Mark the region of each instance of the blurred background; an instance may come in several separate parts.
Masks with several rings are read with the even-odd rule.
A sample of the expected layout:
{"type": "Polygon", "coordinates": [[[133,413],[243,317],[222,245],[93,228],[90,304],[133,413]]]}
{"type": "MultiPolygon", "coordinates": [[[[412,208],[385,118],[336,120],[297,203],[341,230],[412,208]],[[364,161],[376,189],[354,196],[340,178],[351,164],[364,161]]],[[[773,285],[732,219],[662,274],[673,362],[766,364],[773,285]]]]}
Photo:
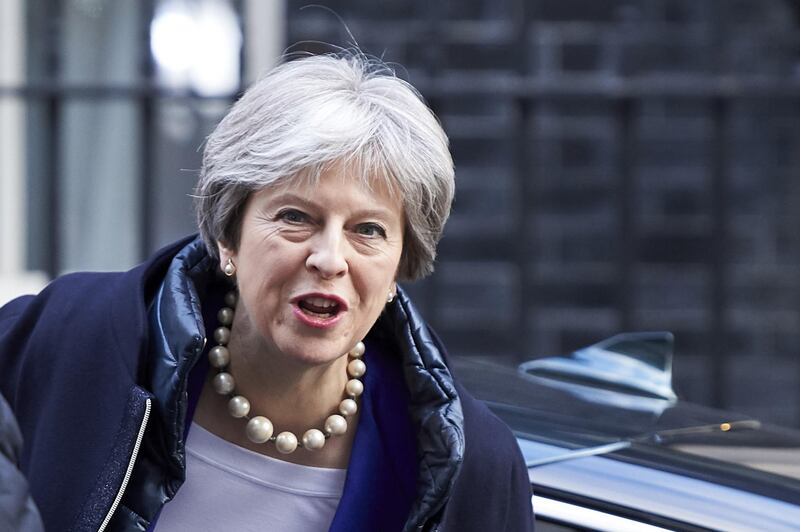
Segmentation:
{"type": "MultiPolygon", "coordinates": [[[[407,287],[453,354],[489,358],[508,364],[569,351],[624,330],[670,330],[676,334],[675,389],[682,398],[750,413],[766,420],[800,427],[800,2],[791,0],[315,0],[340,15],[364,51],[398,64],[398,73],[420,89],[448,131],[457,168],[457,197],[433,277],[407,287]]],[[[296,0],[1,0],[0,17],[0,302],[41,288],[49,279],[67,271],[127,269],[161,246],[195,230],[189,194],[195,184],[203,140],[247,84],[274,65],[284,50],[321,52],[352,44],[344,23],[328,11],[296,0]]]]}

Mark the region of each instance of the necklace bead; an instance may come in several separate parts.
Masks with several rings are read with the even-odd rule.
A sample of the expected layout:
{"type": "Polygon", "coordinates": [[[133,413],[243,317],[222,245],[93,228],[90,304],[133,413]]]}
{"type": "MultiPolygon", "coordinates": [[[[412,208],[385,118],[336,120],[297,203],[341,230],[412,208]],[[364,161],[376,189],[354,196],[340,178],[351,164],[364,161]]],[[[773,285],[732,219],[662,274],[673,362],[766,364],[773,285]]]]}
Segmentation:
{"type": "Polygon", "coordinates": [[[327,434],[335,436],[344,434],[347,429],[347,423],[346,419],[342,416],[338,414],[333,414],[326,419],[324,426],[325,431],[327,434]]]}
{"type": "Polygon", "coordinates": [[[347,365],[347,373],[350,377],[345,387],[346,398],[339,403],[338,412],[327,417],[324,424],[324,432],[314,427],[305,431],[300,442],[295,434],[289,431],[284,431],[275,436],[273,423],[264,416],[249,417],[251,405],[248,399],[235,393],[235,380],[227,370],[231,360],[230,352],[226,346],[231,339],[231,331],[238,294],[232,291],[225,295],[225,306],[216,314],[221,325],[215,329],[213,336],[217,344],[208,352],[209,364],[220,371],[212,380],[212,386],[217,394],[229,396],[227,406],[230,416],[247,419],[245,430],[246,437],[252,442],[257,444],[273,442],[279,452],[286,454],[293,452],[300,446],[310,451],[322,449],[328,437],[344,435],[349,427],[346,417],[355,415],[359,409],[355,399],[364,393],[363,383],[357,378],[366,374],[366,365],[361,357],[365,354],[365,345],[360,340],[347,354],[352,358],[347,365]]]}
{"type": "Polygon", "coordinates": [[[216,392],[221,395],[228,395],[232,393],[235,387],[235,383],[233,378],[230,374],[225,372],[221,372],[216,375],[213,380],[212,384],[216,392]]]}
{"type": "Polygon", "coordinates": [[[230,355],[228,349],[222,345],[218,345],[209,350],[209,361],[212,366],[219,369],[226,367],[230,361],[230,355]]]}
{"type": "Polygon", "coordinates": [[[354,359],[349,362],[348,367],[348,372],[350,376],[355,377],[359,377],[363,376],[366,372],[366,366],[364,362],[360,359],[354,359]]]}
{"type": "Polygon", "coordinates": [[[364,388],[363,384],[360,380],[356,379],[350,379],[346,385],[346,393],[352,397],[360,396],[363,392],[364,388]]]}
{"type": "Polygon", "coordinates": [[[213,333],[214,339],[218,344],[223,345],[227,345],[230,339],[230,329],[226,327],[217,327],[213,333]]]}
{"type": "Polygon", "coordinates": [[[357,358],[361,357],[365,352],[365,345],[363,342],[359,341],[349,353],[351,357],[357,358]]]}
{"type": "Polygon", "coordinates": [[[230,291],[225,294],[224,298],[224,302],[227,306],[231,308],[235,308],[238,300],[238,295],[236,291],[230,291]]]}
{"type": "Polygon", "coordinates": [[[286,431],[279,433],[275,441],[275,444],[278,451],[282,453],[287,454],[294,452],[298,446],[298,442],[296,437],[293,433],[286,431]]]}
{"type": "Polygon", "coordinates": [[[225,326],[229,326],[232,325],[233,321],[234,312],[232,308],[224,307],[219,310],[218,315],[218,319],[221,324],[225,326]]]}
{"type": "Polygon", "coordinates": [[[272,437],[274,428],[272,422],[264,416],[255,416],[248,421],[246,428],[246,434],[249,440],[255,443],[265,443],[272,437]]]}
{"type": "Polygon", "coordinates": [[[244,397],[240,395],[236,395],[229,400],[228,405],[228,409],[230,414],[234,417],[238,418],[242,418],[248,415],[250,410],[250,402],[244,397]]]}
{"type": "Polygon", "coordinates": [[[324,446],[325,442],[325,436],[322,431],[315,429],[310,429],[305,432],[302,438],[303,447],[309,450],[319,450],[324,446]]]}
{"type": "Polygon", "coordinates": [[[354,400],[350,399],[345,399],[341,401],[339,407],[339,411],[342,415],[346,416],[350,416],[354,415],[357,411],[357,404],[354,400]]]}

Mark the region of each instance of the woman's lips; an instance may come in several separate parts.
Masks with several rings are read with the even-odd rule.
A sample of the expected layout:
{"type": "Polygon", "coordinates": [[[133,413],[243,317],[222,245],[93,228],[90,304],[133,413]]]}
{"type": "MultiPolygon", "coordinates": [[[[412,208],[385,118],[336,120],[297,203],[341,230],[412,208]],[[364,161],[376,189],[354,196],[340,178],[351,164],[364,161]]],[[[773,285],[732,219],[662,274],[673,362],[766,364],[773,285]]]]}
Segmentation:
{"type": "Polygon", "coordinates": [[[336,324],[347,310],[347,303],[341,298],[335,295],[316,293],[308,293],[296,297],[291,300],[294,315],[304,324],[316,328],[329,328],[336,324]]]}
{"type": "Polygon", "coordinates": [[[329,316],[313,315],[305,311],[297,305],[293,305],[293,312],[294,314],[300,322],[311,327],[323,329],[331,327],[337,323],[341,318],[343,314],[342,312],[329,316]]]}

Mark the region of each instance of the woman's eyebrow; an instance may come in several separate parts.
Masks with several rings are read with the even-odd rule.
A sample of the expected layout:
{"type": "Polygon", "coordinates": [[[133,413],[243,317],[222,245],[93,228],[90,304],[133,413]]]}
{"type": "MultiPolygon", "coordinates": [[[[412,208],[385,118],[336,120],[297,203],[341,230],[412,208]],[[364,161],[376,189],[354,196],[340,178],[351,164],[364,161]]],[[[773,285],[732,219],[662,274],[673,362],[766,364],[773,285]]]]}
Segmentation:
{"type": "MultiPolygon", "coordinates": [[[[292,203],[305,207],[315,209],[320,209],[321,205],[314,201],[290,192],[286,192],[270,197],[266,205],[273,206],[277,204],[292,203]]],[[[367,208],[365,209],[358,209],[353,212],[353,216],[367,218],[378,218],[382,220],[391,220],[391,211],[386,208],[367,208]]]]}
{"type": "Polygon", "coordinates": [[[321,207],[316,202],[289,192],[281,193],[275,196],[270,196],[266,204],[271,205],[287,203],[292,203],[299,204],[306,207],[317,208],[321,207]]]}
{"type": "Polygon", "coordinates": [[[388,221],[391,217],[391,212],[387,209],[367,209],[361,210],[361,209],[354,212],[357,217],[364,218],[377,218],[388,221]]]}

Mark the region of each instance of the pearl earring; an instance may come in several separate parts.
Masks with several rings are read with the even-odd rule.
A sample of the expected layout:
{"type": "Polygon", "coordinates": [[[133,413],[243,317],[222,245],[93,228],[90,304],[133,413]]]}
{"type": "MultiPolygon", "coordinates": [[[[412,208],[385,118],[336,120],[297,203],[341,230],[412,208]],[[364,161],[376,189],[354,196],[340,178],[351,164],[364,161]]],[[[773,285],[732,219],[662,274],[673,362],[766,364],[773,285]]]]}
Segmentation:
{"type": "Polygon", "coordinates": [[[395,295],[394,293],[390,291],[387,298],[387,303],[392,303],[395,297],[395,295]]]}
{"type": "Polygon", "coordinates": [[[228,258],[226,263],[223,268],[223,271],[226,276],[231,277],[235,274],[236,270],[236,267],[233,262],[231,258],[228,258]]]}

